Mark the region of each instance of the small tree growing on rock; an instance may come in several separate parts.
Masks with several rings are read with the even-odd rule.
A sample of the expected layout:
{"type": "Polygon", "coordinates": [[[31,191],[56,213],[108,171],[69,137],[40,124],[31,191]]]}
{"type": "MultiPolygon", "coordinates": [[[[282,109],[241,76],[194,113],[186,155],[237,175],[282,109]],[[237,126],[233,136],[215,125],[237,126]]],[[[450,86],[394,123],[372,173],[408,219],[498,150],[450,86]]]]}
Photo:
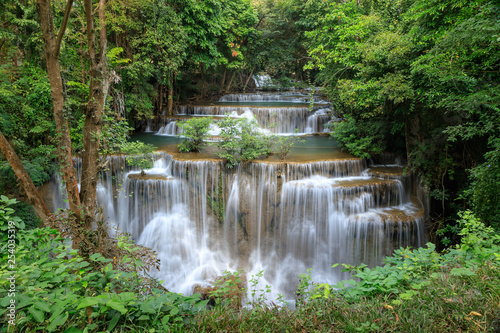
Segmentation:
{"type": "Polygon", "coordinates": [[[200,152],[207,144],[206,140],[209,138],[209,127],[212,122],[212,117],[195,117],[177,124],[182,129],[185,140],[178,145],[179,150],[182,152],[200,152]]]}

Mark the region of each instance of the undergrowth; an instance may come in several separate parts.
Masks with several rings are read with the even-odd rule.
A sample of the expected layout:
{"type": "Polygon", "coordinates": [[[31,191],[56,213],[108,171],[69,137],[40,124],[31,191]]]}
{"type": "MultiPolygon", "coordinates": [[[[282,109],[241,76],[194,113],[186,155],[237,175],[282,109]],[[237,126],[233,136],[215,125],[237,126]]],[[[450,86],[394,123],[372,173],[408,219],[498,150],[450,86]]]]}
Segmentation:
{"type": "Polygon", "coordinates": [[[95,253],[84,259],[70,245],[67,239],[62,238],[56,230],[49,228],[26,230],[23,222],[10,207],[16,202],[3,196],[0,199],[0,229],[2,233],[2,259],[0,265],[0,332],[65,332],[69,333],[88,332],[154,332],[183,331],[195,322],[195,314],[206,307],[207,301],[202,301],[197,294],[187,297],[166,291],[159,282],[146,277],[139,247],[123,236],[118,239],[116,245],[124,255],[120,258],[105,258],[100,253],[95,253]]]}

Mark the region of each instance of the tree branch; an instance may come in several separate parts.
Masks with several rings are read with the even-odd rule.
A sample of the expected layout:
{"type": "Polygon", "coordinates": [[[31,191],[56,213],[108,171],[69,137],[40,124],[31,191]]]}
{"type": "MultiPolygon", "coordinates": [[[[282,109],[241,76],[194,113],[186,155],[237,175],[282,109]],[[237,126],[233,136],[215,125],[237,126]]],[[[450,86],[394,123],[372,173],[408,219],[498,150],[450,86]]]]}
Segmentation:
{"type": "Polygon", "coordinates": [[[54,52],[55,57],[59,57],[60,48],[62,41],[63,36],[65,32],[69,19],[69,17],[73,2],[73,0],[68,0],[67,4],[66,5],[64,17],[57,37],[54,52]]]}
{"type": "Polygon", "coordinates": [[[34,208],[36,213],[42,220],[44,225],[50,225],[50,222],[54,220],[52,214],[48,209],[26,170],[17,155],[1,132],[0,133],[0,150],[5,156],[15,173],[26,194],[28,201],[34,208]]]}

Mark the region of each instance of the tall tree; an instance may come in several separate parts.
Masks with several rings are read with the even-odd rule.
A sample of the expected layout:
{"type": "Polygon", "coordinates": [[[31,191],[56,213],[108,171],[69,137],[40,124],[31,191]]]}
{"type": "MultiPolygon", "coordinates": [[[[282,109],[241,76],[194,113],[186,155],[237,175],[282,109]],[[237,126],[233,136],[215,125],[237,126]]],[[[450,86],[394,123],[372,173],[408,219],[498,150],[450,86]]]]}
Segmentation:
{"type": "Polygon", "coordinates": [[[80,199],[78,191],[77,180],[72,161],[71,142],[67,117],[65,107],[64,92],[60,67],[59,58],[62,40],[68,23],[73,1],[74,0],[68,0],[65,9],[64,17],[58,33],[55,33],[50,0],[38,0],[39,11],[42,30],[42,36],[44,43],[45,57],[51,89],[54,117],[56,125],[58,146],[58,159],[63,173],[63,177],[66,184],[70,209],[79,220],[80,218],[80,199]]]}
{"type": "Polygon", "coordinates": [[[87,27],[88,48],[91,66],[90,71],[89,99],[87,104],[84,127],[84,132],[82,158],[82,172],[80,197],[84,214],[83,218],[84,226],[84,230],[91,230],[94,215],[96,200],[96,192],[99,168],[99,150],[101,141],[103,120],[103,116],[107,94],[109,89],[109,82],[108,69],[106,57],[107,43],[105,8],[105,0],[99,0],[98,6],[99,28],[99,34],[98,49],[96,37],[92,6],[92,0],[85,0],[84,4],[87,27]]]}

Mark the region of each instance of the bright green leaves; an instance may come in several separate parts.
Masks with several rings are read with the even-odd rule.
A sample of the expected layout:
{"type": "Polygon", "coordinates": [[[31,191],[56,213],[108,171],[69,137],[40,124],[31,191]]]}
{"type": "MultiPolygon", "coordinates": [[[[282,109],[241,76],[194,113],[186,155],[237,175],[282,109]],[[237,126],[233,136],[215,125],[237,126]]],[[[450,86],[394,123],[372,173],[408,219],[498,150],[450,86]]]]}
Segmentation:
{"type": "Polygon", "coordinates": [[[130,165],[138,168],[142,171],[146,169],[152,168],[154,163],[154,156],[153,152],[156,150],[156,146],[139,141],[130,141],[132,142],[127,142],[121,145],[121,151],[126,155],[126,162],[130,165]]]}
{"type": "Polygon", "coordinates": [[[259,127],[255,119],[239,118],[237,119],[227,116],[222,120],[217,123],[221,130],[221,139],[217,144],[218,151],[216,153],[218,157],[225,159],[227,167],[231,168],[240,162],[246,162],[257,158],[261,156],[266,156],[271,153],[273,144],[272,136],[263,133],[259,127]]]}
{"type": "Polygon", "coordinates": [[[334,124],[333,135],[336,139],[343,143],[348,150],[355,156],[363,158],[370,158],[372,154],[380,154],[387,148],[387,144],[384,139],[387,131],[385,124],[378,120],[369,122],[356,120],[351,115],[346,115],[345,120],[334,124]]]}
{"type": "MultiPolygon", "coordinates": [[[[425,248],[420,248],[413,250],[401,248],[395,251],[393,255],[384,259],[384,266],[380,267],[370,268],[363,264],[356,266],[342,264],[344,272],[349,272],[353,277],[349,280],[341,281],[332,286],[325,284],[313,284],[310,278],[310,274],[301,276],[302,283],[299,287],[298,295],[308,295],[312,299],[319,299],[340,296],[349,301],[358,301],[363,298],[376,297],[380,295],[387,295],[387,298],[392,298],[392,304],[400,305],[406,301],[416,298],[437,280],[443,280],[447,284],[449,279],[454,278],[468,280],[466,279],[480,275],[481,270],[495,271],[500,263],[498,254],[500,250],[500,236],[494,234],[493,230],[481,223],[470,211],[466,211],[461,214],[462,219],[460,221],[462,241],[460,246],[443,254],[435,253],[435,244],[427,243],[425,248]]],[[[339,265],[335,263],[334,268],[339,265]]]]}
{"type": "Polygon", "coordinates": [[[182,135],[185,139],[182,143],[178,145],[180,152],[198,152],[202,150],[207,144],[206,140],[209,138],[209,127],[213,120],[211,117],[195,117],[186,121],[180,122],[177,125],[183,130],[182,135]]]}
{"type": "MultiPolygon", "coordinates": [[[[17,235],[19,241],[16,254],[16,288],[15,292],[16,310],[16,327],[21,330],[80,332],[86,327],[90,331],[103,331],[107,328],[112,330],[123,325],[134,331],[147,331],[153,328],[158,331],[165,331],[183,329],[194,322],[194,315],[206,307],[207,301],[201,301],[198,295],[187,297],[178,294],[166,293],[153,287],[155,282],[147,282],[151,289],[146,291],[143,278],[136,273],[115,270],[110,263],[101,270],[103,262],[110,261],[99,254],[92,255],[89,261],[85,261],[74,251],[65,245],[55,230],[47,229],[36,229],[27,231],[18,230],[17,235]],[[147,321],[137,322],[142,317],[147,316],[147,321]]],[[[6,313],[12,297],[7,294],[8,287],[6,278],[12,274],[5,259],[0,266],[0,306],[0,316],[6,313]]],[[[134,251],[134,246],[121,239],[123,247],[134,251]]]]}
{"type": "Polygon", "coordinates": [[[308,39],[309,69],[319,69],[318,79],[323,81],[329,95],[344,123],[336,126],[333,134],[346,149],[358,156],[367,157],[386,149],[409,158],[408,164],[413,171],[424,176],[435,198],[441,200],[442,216],[455,213],[454,200],[462,190],[465,205],[470,203],[486,222],[500,229],[498,193],[499,165],[496,152],[500,120],[497,106],[500,102],[498,61],[500,57],[498,7],[493,1],[481,0],[471,2],[462,0],[451,3],[441,0],[385,0],[363,3],[357,1],[337,2],[309,1],[305,7],[310,14],[302,22],[312,29],[305,34],[308,39]],[[466,166],[477,165],[476,169],[466,170],[466,166]]]}

